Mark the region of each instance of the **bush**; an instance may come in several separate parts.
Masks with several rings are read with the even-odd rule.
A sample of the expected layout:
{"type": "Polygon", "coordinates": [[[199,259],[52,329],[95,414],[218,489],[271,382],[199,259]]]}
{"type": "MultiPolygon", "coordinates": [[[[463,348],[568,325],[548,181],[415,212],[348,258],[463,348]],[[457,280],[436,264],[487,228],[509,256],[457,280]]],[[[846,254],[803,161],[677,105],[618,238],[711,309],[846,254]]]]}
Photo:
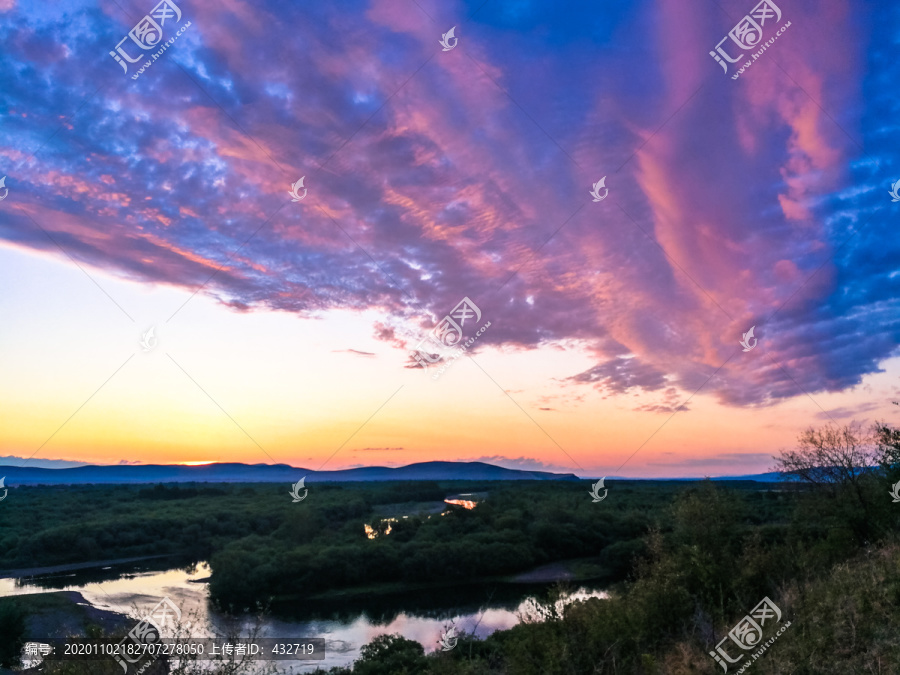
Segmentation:
{"type": "Polygon", "coordinates": [[[24,638],[26,629],[26,613],[14,602],[6,602],[0,605],[0,666],[7,668],[19,666],[21,653],[25,642],[24,638]]]}
{"type": "Polygon", "coordinates": [[[392,635],[385,634],[377,637],[370,643],[364,646],[361,651],[361,658],[355,662],[353,671],[354,675],[416,675],[427,672],[428,663],[424,655],[424,649],[419,643],[396,634],[392,635]]]}

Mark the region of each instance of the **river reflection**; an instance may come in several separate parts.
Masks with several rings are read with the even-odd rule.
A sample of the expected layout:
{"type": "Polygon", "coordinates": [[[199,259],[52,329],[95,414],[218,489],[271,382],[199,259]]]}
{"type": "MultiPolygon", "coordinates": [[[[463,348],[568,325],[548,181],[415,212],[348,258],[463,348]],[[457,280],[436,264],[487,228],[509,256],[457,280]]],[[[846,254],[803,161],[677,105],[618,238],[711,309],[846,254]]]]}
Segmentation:
{"type": "MultiPolygon", "coordinates": [[[[547,584],[488,584],[482,583],[418,591],[405,591],[362,598],[283,602],[272,607],[272,613],[263,620],[260,637],[297,638],[321,637],[326,640],[325,661],[279,661],[279,670],[292,666],[295,671],[308,672],[316,668],[348,665],[358,657],[361,647],[380,634],[398,633],[423,645],[427,653],[436,650],[441,632],[452,623],[459,633],[472,633],[483,638],[498,630],[507,629],[519,623],[521,615],[530,613],[531,605],[528,597],[545,591],[547,584]]],[[[228,620],[209,606],[206,579],[211,573],[206,562],[182,568],[156,569],[146,563],[20,579],[0,579],[0,596],[35,593],[50,590],[79,591],[92,606],[125,614],[135,614],[135,608],[152,608],[162,597],[169,597],[180,607],[183,618],[193,622],[192,634],[208,636],[225,628],[228,620]]],[[[571,600],[608,596],[603,591],[581,588],[571,596],[571,600]]],[[[246,630],[252,621],[248,618],[242,622],[246,630]]]]}

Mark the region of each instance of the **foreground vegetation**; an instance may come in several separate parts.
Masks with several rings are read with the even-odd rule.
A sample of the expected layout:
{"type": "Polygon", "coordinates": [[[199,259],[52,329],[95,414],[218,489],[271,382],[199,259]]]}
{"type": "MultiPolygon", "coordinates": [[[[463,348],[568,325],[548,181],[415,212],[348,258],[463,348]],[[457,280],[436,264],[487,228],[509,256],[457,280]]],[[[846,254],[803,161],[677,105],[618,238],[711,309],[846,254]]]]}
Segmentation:
{"type": "MultiPolygon", "coordinates": [[[[761,599],[736,583],[721,587],[722,600],[732,593],[742,601],[726,603],[734,612],[721,612],[689,596],[691,587],[710,570],[673,569],[680,553],[672,551],[654,560],[629,592],[609,600],[593,599],[573,605],[559,616],[547,602],[545,622],[523,623],[479,641],[463,637],[452,651],[425,655],[420,644],[397,635],[382,635],[368,645],[354,668],[331,668],[328,675],[571,675],[596,674],[686,675],[723,673],[708,653],[727,631],[761,599]]],[[[772,580],[773,595],[790,627],[751,668],[760,675],[826,675],[891,674],[900,672],[900,545],[896,540],[864,551],[823,571],[808,565],[796,565],[795,571],[815,573],[815,577],[786,580],[777,572],[772,580]]],[[[747,574],[736,574],[736,581],[748,582],[747,574]]],[[[740,662],[727,671],[737,672],[740,662]]]]}
{"type": "Polygon", "coordinates": [[[722,669],[709,654],[726,634],[766,596],[776,603],[789,626],[758,660],[741,659],[726,672],[735,672],[748,661],[756,674],[833,675],[900,672],[900,507],[889,497],[890,486],[900,480],[900,431],[879,423],[870,433],[855,426],[810,429],[800,437],[798,448],[783,454],[777,468],[794,472],[807,488],[800,492],[752,494],[719,482],[693,485],[676,495],[664,517],[648,531],[645,554],[637,558],[630,582],[609,600],[592,599],[559,609],[552,596],[543,605],[543,621],[528,621],[479,641],[464,636],[453,650],[426,655],[420,645],[397,635],[380,637],[367,646],[355,667],[330,669],[329,675],[486,675],[665,674],[722,673],[722,669]],[[790,513],[781,520],[781,510],[765,507],[790,495],[790,513]]]}

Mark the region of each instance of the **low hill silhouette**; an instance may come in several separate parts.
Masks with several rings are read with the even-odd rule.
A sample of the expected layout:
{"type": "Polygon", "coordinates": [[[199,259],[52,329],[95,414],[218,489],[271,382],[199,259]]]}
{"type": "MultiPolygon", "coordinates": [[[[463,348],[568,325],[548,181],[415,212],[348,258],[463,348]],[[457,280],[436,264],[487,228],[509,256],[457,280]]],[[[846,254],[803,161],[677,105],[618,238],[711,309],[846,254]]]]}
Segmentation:
{"type": "Polygon", "coordinates": [[[455,480],[558,480],[575,481],[580,480],[576,475],[511,469],[480,462],[430,461],[395,468],[374,466],[332,471],[319,471],[282,464],[262,464],[220,463],[196,466],[176,465],[92,465],[55,469],[0,465],[0,476],[5,476],[7,486],[21,485],[88,484],[125,484],[183,482],[294,482],[306,475],[306,483],[325,482],[455,480]]]}

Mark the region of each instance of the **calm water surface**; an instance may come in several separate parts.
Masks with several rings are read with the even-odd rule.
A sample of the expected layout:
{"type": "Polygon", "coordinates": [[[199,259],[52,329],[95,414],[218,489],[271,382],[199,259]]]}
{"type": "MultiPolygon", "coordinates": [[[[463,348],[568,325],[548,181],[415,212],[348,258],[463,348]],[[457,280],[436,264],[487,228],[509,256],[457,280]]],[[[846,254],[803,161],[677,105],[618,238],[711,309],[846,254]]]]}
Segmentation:
{"type": "MultiPolygon", "coordinates": [[[[421,643],[427,652],[437,650],[441,632],[452,624],[460,634],[473,632],[482,639],[495,631],[509,628],[520,622],[522,616],[531,614],[530,597],[540,593],[548,586],[532,584],[478,584],[458,588],[400,593],[371,600],[335,601],[278,606],[273,616],[267,616],[261,626],[261,637],[294,638],[325,638],[327,655],[324,661],[278,661],[279,669],[292,666],[294,671],[308,672],[316,668],[348,665],[357,658],[361,647],[380,634],[397,633],[421,643]]],[[[226,626],[226,618],[209,607],[206,579],[210,573],[208,565],[202,563],[193,567],[157,570],[136,564],[22,579],[0,579],[0,596],[36,593],[51,590],[79,591],[92,606],[137,616],[137,609],[150,609],[166,595],[180,607],[183,620],[192,620],[192,635],[210,635],[226,626]]],[[[608,596],[604,591],[580,587],[568,600],[608,596]]]]}

